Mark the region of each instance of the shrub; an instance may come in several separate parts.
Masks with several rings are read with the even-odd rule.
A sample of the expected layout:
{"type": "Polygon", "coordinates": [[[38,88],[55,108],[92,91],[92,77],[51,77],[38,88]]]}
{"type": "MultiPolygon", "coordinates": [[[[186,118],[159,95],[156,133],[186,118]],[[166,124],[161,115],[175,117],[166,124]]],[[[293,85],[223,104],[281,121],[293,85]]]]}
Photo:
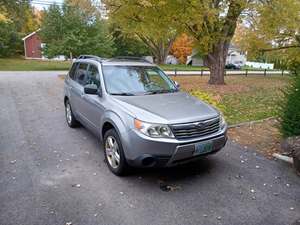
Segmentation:
{"type": "Polygon", "coordinates": [[[16,30],[14,24],[10,22],[8,22],[0,21],[0,57],[7,57],[15,55],[21,52],[22,52],[23,46],[22,39],[21,41],[20,35],[16,30]]]}
{"type": "Polygon", "coordinates": [[[191,91],[190,94],[209,104],[212,105],[222,111],[226,110],[225,109],[225,108],[220,102],[220,98],[215,97],[212,95],[202,91],[198,91],[198,90],[196,91],[191,91]]]}
{"type": "Polygon", "coordinates": [[[279,114],[281,121],[281,132],[284,137],[288,137],[300,135],[300,72],[297,73],[292,79],[291,85],[284,91],[284,98],[280,106],[280,116],[279,114]]]}

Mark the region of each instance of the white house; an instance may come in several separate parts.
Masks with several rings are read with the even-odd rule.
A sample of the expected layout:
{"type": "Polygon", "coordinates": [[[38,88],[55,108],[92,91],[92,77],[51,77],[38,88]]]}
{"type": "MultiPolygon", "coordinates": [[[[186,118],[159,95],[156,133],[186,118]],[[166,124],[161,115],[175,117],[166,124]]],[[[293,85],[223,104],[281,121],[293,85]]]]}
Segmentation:
{"type": "Polygon", "coordinates": [[[245,53],[235,46],[231,44],[229,47],[227,56],[226,60],[226,64],[232,64],[241,67],[246,65],[247,58],[245,53]]]}
{"type": "MultiPolygon", "coordinates": [[[[226,64],[232,64],[242,67],[240,66],[244,66],[246,64],[247,58],[245,53],[235,46],[231,44],[229,47],[228,52],[228,54],[226,60],[226,64]]],[[[200,55],[199,57],[198,51],[194,50],[191,56],[188,56],[186,64],[188,65],[199,66],[204,66],[204,62],[200,55]]]]}

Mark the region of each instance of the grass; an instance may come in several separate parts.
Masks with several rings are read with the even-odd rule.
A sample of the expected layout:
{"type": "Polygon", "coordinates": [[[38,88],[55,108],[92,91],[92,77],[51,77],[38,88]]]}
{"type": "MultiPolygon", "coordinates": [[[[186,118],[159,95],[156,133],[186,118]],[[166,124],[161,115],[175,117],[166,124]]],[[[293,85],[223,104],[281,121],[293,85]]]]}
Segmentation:
{"type": "MultiPolygon", "coordinates": [[[[56,70],[68,70],[70,66],[70,62],[68,61],[57,61],[35,60],[26,60],[19,58],[0,58],[0,71],[35,71],[56,70]]],[[[179,65],[160,65],[160,66],[163,70],[170,71],[174,71],[175,69],[179,71],[193,71],[208,70],[208,68],[206,67],[197,66],[179,65]]],[[[250,69],[253,70],[260,70],[258,69],[250,69]]]]}
{"type": "Polygon", "coordinates": [[[172,65],[169,64],[165,65],[159,65],[160,67],[161,68],[166,71],[172,71],[176,69],[176,70],[181,71],[200,71],[201,69],[205,70],[209,70],[208,69],[207,67],[197,66],[180,65],[172,65]]]}
{"type": "MultiPolygon", "coordinates": [[[[68,61],[57,61],[35,60],[26,60],[19,58],[0,58],[0,71],[35,71],[56,70],[68,70],[70,66],[70,62],[68,61]]],[[[185,71],[198,71],[202,69],[208,69],[205,67],[196,66],[178,65],[160,65],[160,67],[164,70],[176,70],[174,69],[185,71]]]]}
{"type": "Polygon", "coordinates": [[[234,124],[263,119],[276,116],[277,114],[277,104],[282,95],[282,89],[288,85],[290,77],[274,76],[265,77],[261,76],[241,77],[233,76],[229,76],[225,77],[227,85],[223,86],[207,85],[208,77],[174,77],[173,79],[180,83],[183,90],[190,92],[199,91],[209,93],[222,106],[222,110],[229,124],[234,124]]]}
{"type": "Polygon", "coordinates": [[[0,59],[0,71],[35,71],[56,70],[69,70],[69,68],[71,64],[69,61],[57,61],[37,60],[26,60],[19,58],[10,58],[8,59],[0,59]]]}

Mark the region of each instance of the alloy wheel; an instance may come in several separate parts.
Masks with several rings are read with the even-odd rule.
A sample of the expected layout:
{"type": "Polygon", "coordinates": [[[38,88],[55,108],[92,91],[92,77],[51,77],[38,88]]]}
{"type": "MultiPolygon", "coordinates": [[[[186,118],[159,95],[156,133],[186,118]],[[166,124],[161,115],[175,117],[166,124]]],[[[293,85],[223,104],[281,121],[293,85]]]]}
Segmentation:
{"type": "Polygon", "coordinates": [[[105,143],[105,148],[107,160],[111,167],[115,169],[119,167],[120,163],[120,157],[119,148],[118,144],[116,140],[113,136],[108,136],[105,143]]]}
{"type": "Polygon", "coordinates": [[[71,124],[72,122],[72,113],[71,108],[69,103],[67,103],[66,106],[66,117],[68,124],[71,124]]]}

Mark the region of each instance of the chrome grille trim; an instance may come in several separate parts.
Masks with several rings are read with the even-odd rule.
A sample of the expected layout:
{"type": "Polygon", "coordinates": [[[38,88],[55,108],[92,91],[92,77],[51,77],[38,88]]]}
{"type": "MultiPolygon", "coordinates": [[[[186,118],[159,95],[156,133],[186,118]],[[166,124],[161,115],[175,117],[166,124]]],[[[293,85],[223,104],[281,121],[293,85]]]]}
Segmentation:
{"type": "Polygon", "coordinates": [[[220,117],[215,117],[210,119],[193,122],[188,123],[176,124],[170,125],[170,127],[174,135],[177,139],[185,139],[203,137],[210,135],[219,131],[220,125],[220,117]]]}

